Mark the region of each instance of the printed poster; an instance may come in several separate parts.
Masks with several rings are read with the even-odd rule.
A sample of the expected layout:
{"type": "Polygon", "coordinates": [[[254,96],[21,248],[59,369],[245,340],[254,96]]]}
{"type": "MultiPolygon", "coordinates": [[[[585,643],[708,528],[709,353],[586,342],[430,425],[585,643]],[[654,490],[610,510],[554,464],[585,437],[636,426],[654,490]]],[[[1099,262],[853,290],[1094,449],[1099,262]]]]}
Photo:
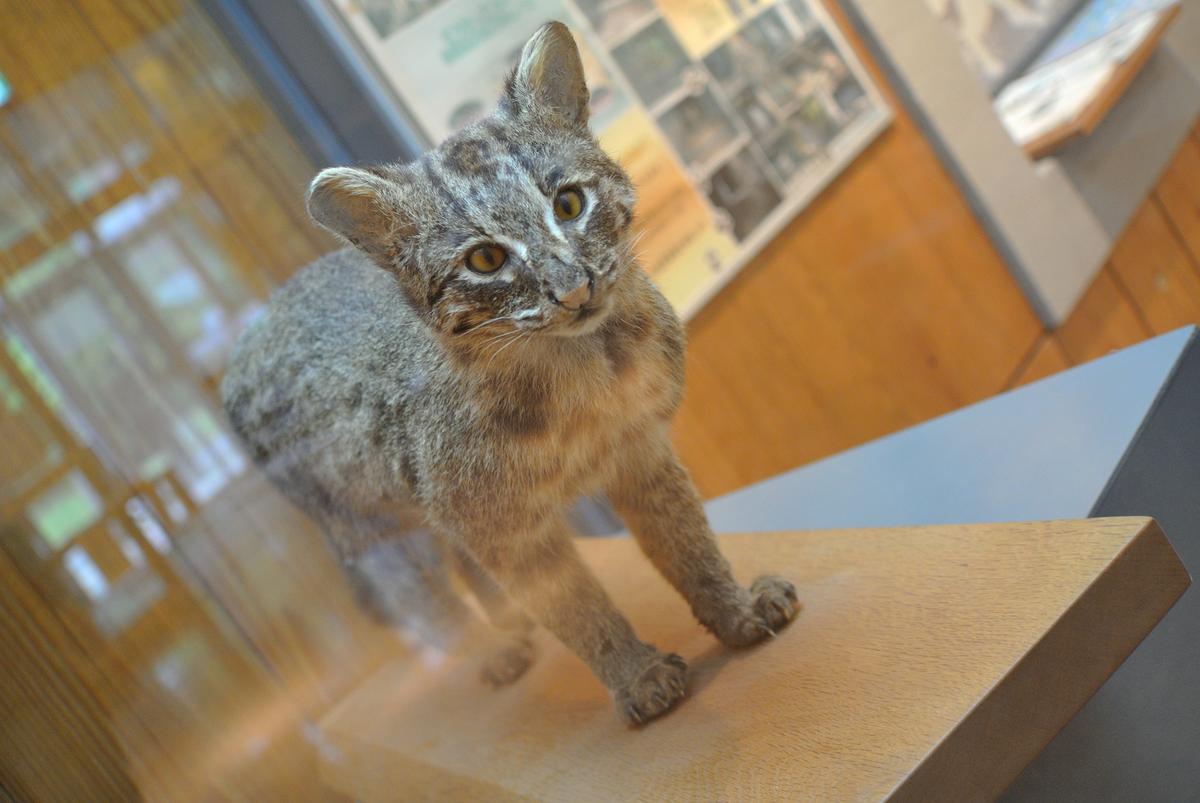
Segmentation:
{"type": "Polygon", "coordinates": [[[818,1],[800,0],[329,0],[378,72],[388,82],[428,142],[436,143],[490,111],[527,38],[543,23],[554,18],[569,24],[578,43],[592,94],[590,123],[601,143],[628,171],[640,192],[635,221],[643,265],[683,317],[690,317],[887,126],[892,114],[818,1]]]}

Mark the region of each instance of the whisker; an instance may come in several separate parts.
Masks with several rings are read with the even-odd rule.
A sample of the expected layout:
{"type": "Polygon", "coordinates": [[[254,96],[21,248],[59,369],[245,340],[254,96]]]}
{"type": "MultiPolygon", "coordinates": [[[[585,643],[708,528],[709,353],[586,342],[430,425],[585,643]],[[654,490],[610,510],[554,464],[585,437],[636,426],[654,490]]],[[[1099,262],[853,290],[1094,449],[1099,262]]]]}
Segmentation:
{"type": "Polygon", "coordinates": [[[501,353],[510,346],[531,336],[531,332],[520,332],[520,336],[512,339],[505,343],[498,349],[494,353],[485,366],[485,371],[489,368],[492,363],[499,355],[501,353]]]}
{"type": "Polygon", "coordinates": [[[515,335],[520,334],[523,330],[515,329],[496,334],[492,336],[479,345],[482,347],[487,346],[505,339],[514,337],[515,335]]]}
{"type": "Polygon", "coordinates": [[[628,236],[621,244],[627,259],[637,260],[640,261],[642,256],[638,249],[642,242],[648,234],[648,231],[639,231],[628,236]]]}
{"type": "Polygon", "coordinates": [[[490,319],[478,324],[474,325],[467,329],[457,332],[456,335],[460,336],[474,331],[482,327],[507,320],[516,320],[515,315],[507,315],[503,316],[500,316],[490,319]]]}

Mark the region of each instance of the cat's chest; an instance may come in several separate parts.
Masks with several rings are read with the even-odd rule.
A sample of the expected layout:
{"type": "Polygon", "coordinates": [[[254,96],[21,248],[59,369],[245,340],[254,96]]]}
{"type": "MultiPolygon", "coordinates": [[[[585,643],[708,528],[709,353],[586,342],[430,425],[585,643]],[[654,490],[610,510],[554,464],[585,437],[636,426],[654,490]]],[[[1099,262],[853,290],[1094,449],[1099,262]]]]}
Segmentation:
{"type": "Polygon", "coordinates": [[[614,366],[605,356],[589,367],[596,379],[573,394],[563,393],[540,437],[531,438],[525,445],[535,447],[523,452],[524,458],[552,470],[539,472],[543,476],[556,473],[564,484],[574,490],[576,486],[600,479],[613,469],[623,449],[636,448],[633,442],[649,422],[669,417],[672,407],[671,400],[677,397],[678,387],[666,359],[656,352],[647,350],[614,366]]]}
{"type": "Polygon", "coordinates": [[[505,487],[523,498],[548,502],[601,488],[646,431],[669,418],[678,404],[682,379],[680,339],[671,337],[671,332],[644,324],[598,338],[587,352],[480,382],[474,388],[471,420],[457,430],[461,437],[444,442],[454,453],[434,458],[433,464],[446,466],[469,456],[474,468],[469,472],[453,472],[456,477],[486,476],[490,483],[503,476],[505,487]]]}
{"type": "Polygon", "coordinates": [[[678,382],[671,372],[667,359],[657,351],[648,351],[616,361],[607,360],[610,378],[602,395],[602,408],[607,418],[614,422],[630,422],[639,418],[663,416],[671,398],[678,393],[678,382]]]}

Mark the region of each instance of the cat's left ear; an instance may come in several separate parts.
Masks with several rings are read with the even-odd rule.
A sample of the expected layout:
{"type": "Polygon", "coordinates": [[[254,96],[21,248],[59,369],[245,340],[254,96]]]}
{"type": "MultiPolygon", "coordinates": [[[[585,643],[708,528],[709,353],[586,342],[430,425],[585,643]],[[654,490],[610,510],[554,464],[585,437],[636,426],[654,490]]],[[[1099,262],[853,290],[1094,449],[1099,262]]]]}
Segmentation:
{"type": "Polygon", "coordinates": [[[556,21],[545,24],[524,45],[520,59],[506,90],[509,100],[520,113],[533,106],[570,126],[583,126],[587,123],[589,94],[579,53],[575,42],[567,26],[556,21]]]}

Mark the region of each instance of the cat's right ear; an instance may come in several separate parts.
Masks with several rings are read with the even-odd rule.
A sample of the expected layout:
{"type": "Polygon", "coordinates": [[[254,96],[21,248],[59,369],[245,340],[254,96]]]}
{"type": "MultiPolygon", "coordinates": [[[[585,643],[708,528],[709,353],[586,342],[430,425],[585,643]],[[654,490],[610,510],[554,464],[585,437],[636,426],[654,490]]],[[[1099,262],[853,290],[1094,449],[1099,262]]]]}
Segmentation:
{"type": "Polygon", "coordinates": [[[337,167],[321,170],[310,186],[307,199],[307,209],[314,221],[379,260],[394,251],[411,232],[411,220],[403,208],[401,184],[378,171],[349,167],[337,167]]]}
{"type": "Polygon", "coordinates": [[[570,126],[583,126],[587,124],[589,95],[579,50],[567,26],[560,22],[554,21],[543,25],[525,44],[518,62],[506,86],[506,98],[519,112],[534,107],[570,126]]]}

